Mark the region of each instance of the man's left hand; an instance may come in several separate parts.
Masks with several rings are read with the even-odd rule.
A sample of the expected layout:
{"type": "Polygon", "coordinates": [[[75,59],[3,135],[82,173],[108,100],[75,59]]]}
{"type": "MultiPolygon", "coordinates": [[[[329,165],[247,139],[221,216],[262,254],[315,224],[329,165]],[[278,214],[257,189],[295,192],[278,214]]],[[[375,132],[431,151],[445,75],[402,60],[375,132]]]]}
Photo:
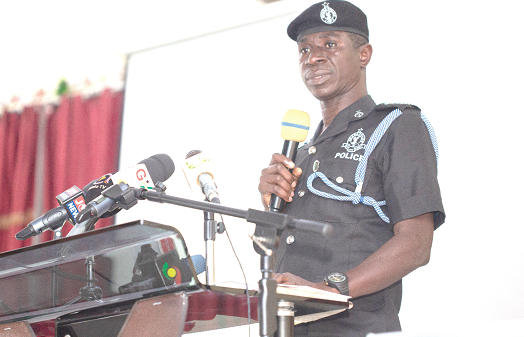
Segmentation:
{"type": "Polygon", "coordinates": [[[308,281],[300,277],[290,273],[286,272],[281,274],[272,274],[272,278],[276,280],[278,284],[296,285],[301,286],[307,286],[335,293],[340,293],[336,289],[328,286],[323,282],[316,283],[308,281]]]}

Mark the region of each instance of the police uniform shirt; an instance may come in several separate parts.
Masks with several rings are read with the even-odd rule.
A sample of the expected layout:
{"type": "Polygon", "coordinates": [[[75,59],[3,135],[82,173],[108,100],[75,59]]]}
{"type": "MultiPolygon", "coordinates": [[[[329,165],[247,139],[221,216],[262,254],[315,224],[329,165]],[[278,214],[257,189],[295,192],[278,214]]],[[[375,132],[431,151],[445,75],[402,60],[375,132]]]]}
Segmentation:
{"type": "MultiPolygon", "coordinates": [[[[434,212],[435,229],[443,223],[445,217],[437,177],[436,155],[426,126],[421,118],[419,109],[412,106],[376,105],[370,96],[366,96],[340,112],[326,130],[321,134],[323,126],[321,122],[312,140],[299,149],[295,163],[303,172],[296,186],[294,200],[286,206],[285,213],[297,218],[316,220],[331,224],[334,230],[329,238],[296,230],[284,231],[277,255],[275,269],[278,273],[289,272],[313,282],[320,282],[330,273],[337,271],[345,272],[355,267],[393,237],[393,224],[429,212],[434,212]],[[371,135],[380,122],[397,106],[404,112],[391,125],[369,157],[361,194],[388,203],[381,208],[389,218],[390,224],[383,221],[372,206],[329,199],[311,193],[306,186],[307,178],[315,171],[322,172],[331,182],[350,191],[355,191],[355,171],[371,135]]],[[[402,290],[400,281],[381,291],[352,300],[355,305],[351,310],[319,321],[296,327],[296,335],[321,336],[364,336],[368,332],[400,331],[399,314],[402,290]]],[[[313,181],[313,188],[324,192],[341,195],[318,178],[313,181]]]]}

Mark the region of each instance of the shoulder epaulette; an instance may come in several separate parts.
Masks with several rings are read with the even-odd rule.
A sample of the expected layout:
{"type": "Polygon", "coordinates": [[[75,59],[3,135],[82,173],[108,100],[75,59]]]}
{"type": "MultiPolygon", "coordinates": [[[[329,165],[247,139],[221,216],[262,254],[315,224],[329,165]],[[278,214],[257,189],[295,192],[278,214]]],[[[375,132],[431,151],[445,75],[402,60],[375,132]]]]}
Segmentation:
{"type": "Polygon", "coordinates": [[[394,103],[383,103],[375,106],[375,110],[379,111],[388,110],[386,111],[391,111],[398,108],[399,110],[403,111],[406,109],[415,109],[420,111],[421,109],[415,105],[410,104],[394,103]]]}

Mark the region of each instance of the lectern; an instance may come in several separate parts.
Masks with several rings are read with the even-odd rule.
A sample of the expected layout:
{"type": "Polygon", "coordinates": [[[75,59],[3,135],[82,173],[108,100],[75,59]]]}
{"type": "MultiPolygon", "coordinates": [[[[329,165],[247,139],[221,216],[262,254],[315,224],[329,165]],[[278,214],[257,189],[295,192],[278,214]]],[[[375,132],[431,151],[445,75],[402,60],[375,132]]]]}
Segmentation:
{"type": "MultiPolygon", "coordinates": [[[[73,337],[96,336],[100,337],[163,336],[172,336],[248,324],[248,312],[252,323],[257,319],[257,291],[216,286],[203,285],[199,282],[182,235],[176,228],[143,220],[139,220],[0,254],[0,335],[13,336],[46,336],[73,337]]],[[[279,294],[280,299],[293,303],[296,314],[322,312],[348,309],[348,302],[310,297],[305,294],[279,294]]]]}

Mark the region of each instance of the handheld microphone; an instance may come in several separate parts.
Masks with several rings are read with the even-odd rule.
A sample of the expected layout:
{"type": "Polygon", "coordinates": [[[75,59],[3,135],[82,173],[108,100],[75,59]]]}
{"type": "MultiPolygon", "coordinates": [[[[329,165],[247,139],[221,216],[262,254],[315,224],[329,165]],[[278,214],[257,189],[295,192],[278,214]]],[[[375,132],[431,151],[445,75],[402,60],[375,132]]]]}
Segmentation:
{"type": "MultiPolygon", "coordinates": [[[[304,142],[307,136],[310,124],[309,115],[305,112],[297,110],[288,110],[284,116],[281,125],[281,137],[285,140],[283,145],[282,154],[294,162],[295,160],[299,142],[304,142]]],[[[285,207],[286,202],[280,198],[273,194],[272,194],[269,205],[269,210],[273,212],[282,213],[285,207]]]]}
{"type": "Polygon", "coordinates": [[[43,215],[29,223],[26,227],[15,235],[16,239],[20,240],[24,240],[28,238],[39,234],[48,229],[55,231],[64,225],[65,221],[69,221],[71,224],[76,225],[75,216],[85,208],[85,197],[83,191],[76,186],[74,186],[55,197],[61,205],[47,212],[43,215]]]}
{"type": "Polygon", "coordinates": [[[24,229],[15,234],[16,239],[20,240],[24,240],[39,234],[48,229],[55,230],[63,226],[65,222],[68,218],[69,214],[67,210],[64,206],[59,206],[49,211],[43,215],[29,223],[24,229]]]}
{"type": "MultiPolygon", "coordinates": [[[[83,210],[79,212],[75,220],[79,223],[95,217],[100,217],[111,216],[121,209],[117,204],[118,198],[122,197],[126,198],[126,193],[133,193],[130,187],[149,189],[154,189],[156,182],[163,182],[169,178],[174,172],[175,168],[174,163],[168,155],[164,154],[157,154],[140,162],[134,166],[110,175],[105,175],[96,181],[90,183],[91,187],[87,190],[86,195],[91,196],[88,191],[92,190],[94,195],[98,195],[93,199],[87,198],[89,202],[83,210]],[[110,215],[106,215],[109,211],[110,215]]],[[[129,206],[136,204],[136,201],[129,206]]]]}
{"type": "Polygon", "coordinates": [[[207,200],[220,205],[220,201],[213,175],[210,171],[212,167],[212,161],[202,150],[191,150],[186,156],[183,167],[183,171],[191,187],[194,186],[195,182],[198,187],[205,195],[207,200]]]}

